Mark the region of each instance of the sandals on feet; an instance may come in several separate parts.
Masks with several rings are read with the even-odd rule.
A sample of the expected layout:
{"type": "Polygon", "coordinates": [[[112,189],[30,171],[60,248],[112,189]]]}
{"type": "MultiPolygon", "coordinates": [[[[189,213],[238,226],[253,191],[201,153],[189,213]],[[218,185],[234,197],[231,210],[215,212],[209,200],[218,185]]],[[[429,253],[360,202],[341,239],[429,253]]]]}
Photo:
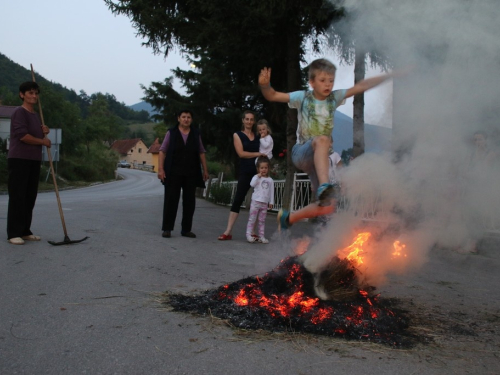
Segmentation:
{"type": "Polygon", "coordinates": [[[22,239],[26,241],[40,241],[41,239],[41,237],[36,235],[31,234],[31,235],[22,236],[22,239]]]}
{"type": "Polygon", "coordinates": [[[11,238],[7,241],[9,241],[9,243],[16,245],[22,245],[26,242],[21,238],[19,237],[13,237],[15,238],[11,238]]]}
{"type": "Polygon", "coordinates": [[[221,241],[232,240],[232,236],[231,234],[227,235],[223,233],[223,234],[218,237],[219,238],[217,239],[221,241]]]}

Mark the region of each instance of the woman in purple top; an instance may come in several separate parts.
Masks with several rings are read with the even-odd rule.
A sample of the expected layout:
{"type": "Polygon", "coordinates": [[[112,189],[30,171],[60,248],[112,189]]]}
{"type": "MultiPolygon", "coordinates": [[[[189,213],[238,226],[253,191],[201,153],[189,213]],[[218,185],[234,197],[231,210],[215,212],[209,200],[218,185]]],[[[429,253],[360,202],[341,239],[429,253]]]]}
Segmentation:
{"type": "Polygon", "coordinates": [[[19,95],[24,103],[14,111],[11,118],[10,139],[8,157],[8,189],[9,197],[7,223],[8,240],[11,244],[22,245],[26,241],[39,241],[41,237],[34,235],[31,231],[32,214],[37,195],[42,155],[42,146],[51,147],[51,141],[44,136],[49,133],[49,127],[42,125],[39,115],[33,110],[37,102],[40,90],[36,82],[23,82],[19,88],[19,95]]]}
{"type": "Polygon", "coordinates": [[[196,187],[205,187],[205,181],[209,178],[205,155],[206,151],[203,146],[199,130],[191,127],[192,119],[192,113],[188,110],[180,110],[178,117],[178,125],[168,130],[159,151],[159,162],[158,177],[165,186],[162,232],[162,237],[170,238],[175,223],[180,196],[182,190],[183,212],[181,227],[181,236],[195,238],[196,236],[192,231],[193,216],[195,211],[196,199],[196,187]]]}

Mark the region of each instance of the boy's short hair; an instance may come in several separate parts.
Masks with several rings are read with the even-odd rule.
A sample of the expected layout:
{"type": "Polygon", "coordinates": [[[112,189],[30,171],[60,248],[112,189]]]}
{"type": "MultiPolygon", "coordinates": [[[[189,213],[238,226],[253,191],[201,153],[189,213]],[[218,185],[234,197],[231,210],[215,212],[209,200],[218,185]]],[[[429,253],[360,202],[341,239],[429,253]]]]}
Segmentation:
{"type": "Polygon", "coordinates": [[[271,136],[272,132],[267,120],[265,119],[260,119],[257,123],[256,125],[258,126],[261,125],[266,125],[269,136],[270,134],[271,136]]]}
{"type": "MultiPolygon", "coordinates": [[[[28,82],[23,82],[19,87],[19,93],[25,94],[27,91],[36,90],[37,90],[38,94],[40,93],[40,89],[38,84],[36,82],[30,81],[26,81],[28,82]]],[[[18,96],[22,99],[20,95],[18,96]]]]}
{"type": "Polygon", "coordinates": [[[318,59],[311,62],[311,63],[308,68],[308,74],[309,80],[314,80],[314,79],[319,72],[324,72],[330,74],[335,75],[336,71],[336,66],[328,60],[326,59],[318,59]]]}
{"type": "Polygon", "coordinates": [[[183,109],[179,111],[177,115],[177,118],[181,116],[183,113],[187,113],[193,117],[193,115],[191,111],[192,110],[185,109],[183,109]]]}

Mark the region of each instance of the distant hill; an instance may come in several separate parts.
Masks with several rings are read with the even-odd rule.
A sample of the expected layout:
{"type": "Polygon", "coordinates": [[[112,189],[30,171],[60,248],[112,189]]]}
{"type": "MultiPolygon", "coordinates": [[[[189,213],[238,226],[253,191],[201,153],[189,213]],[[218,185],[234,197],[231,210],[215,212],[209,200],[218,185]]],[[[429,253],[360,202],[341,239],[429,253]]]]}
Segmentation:
{"type": "MultiPolygon", "coordinates": [[[[334,141],[334,150],[339,153],[353,147],[353,119],[350,117],[336,110],[334,117],[334,121],[335,125],[332,134],[334,141]]],[[[379,153],[391,151],[392,129],[365,123],[365,152],[379,153]]]]}
{"type": "MultiPolygon", "coordinates": [[[[23,82],[32,80],[31,71],[27,69],[0,53],[0,87],[4,87],[9,91],[13,93],[17,96],[19,85],[23,82]]],[[[36,80],[39,84],[51,86],[54,91],[62,94],[67,99],[71,101],[75,101],[77,94],[73,91],[57,83],[52,82],[37,73],[36,67],[34,67],[35,71],[36,80]]]]}
{"type": "Polygon", "coordinates": [[[153,106],[152,106],[148,103],[144,101],[128,106],[130,108],[136,111],[140,111],[144,110],[148,112],[150,116],[151,116],[158,113],[159,112],[155,111],[153,106]]]}
{"type": "MultiPolygon", "coordinates": [[[[36,80],[42,87],[46,87],[61,95],[66,100],[79,106],[80,108],[82,117],[85,118],[88,112],[89,100],[93,100],[98,95],[102,95],[107,101],[109,110],[117,116],[126,121],[134,123],[144,123],[149,120],[148,111],[143,112],[139,109],[135,109],[127,106],[122,102],[118,102],[115,96],[111,94],[94,93],[87,96],[85,92],[78,94],[73,90],[67,88],[58,83],[52,82],[40,75],[35,70],[36,80]]],[[[19,85],[23,82],[32,80],[31,71],[11,60],[0,52],[0,102],[5,98],[13,97],[12,101],[16,103],[8,103],[14,105],[19,105],[20,101],[17,100],[19,85]]]]}

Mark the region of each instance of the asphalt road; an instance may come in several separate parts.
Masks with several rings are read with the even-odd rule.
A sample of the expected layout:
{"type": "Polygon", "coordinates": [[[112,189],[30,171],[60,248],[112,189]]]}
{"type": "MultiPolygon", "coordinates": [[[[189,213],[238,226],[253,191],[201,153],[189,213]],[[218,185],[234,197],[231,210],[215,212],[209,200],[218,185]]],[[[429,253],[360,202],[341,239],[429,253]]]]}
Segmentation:
{"type": "MultiPolygon", "coordinates": [[[[42,241],[15,247],[7,243],[5,229],[0,238],[0,374],[355,374],[500,374],[500,245],[492,240],[485,244],[479,254],[461,254],[448,250],[433,251],[425,265],[414,274],[391,276],[389,284],[379,290],[384,297],[401,299],[417,315],[412,327],[417,334],[426,334],[432,342],[404,350],[363,342],[349,342],[341,339],[321,338],[298,334],[273,334],[246,332],[229,327],[221,321],[168,311],[158,303],[159,292],[167,291],[193,293],[271,270],[289,251],[289,240],[281,241],[273,234],[276,230],[275,216],[269,215],[266,230],[271,242],[267,245],[248,244],[245,240],[244,229],[248,215],[243,210],[234,231],[233,241],[220,242],[216,238],[225,228],[229,209],[198,199],[193,228],[198,237],[194,239],[181,237],[179,224],[174,230],[172,239],[161,238],[163,189],[155,174],[135,170],[119,169],[126,179],[83,189],[62,191],[61,196],[69,237],[74,240],[89,236],[86,241],[75,245],[52,246],[45,240],[60,241],[64,238],[54,193],[40,193],[35,210],[32,230],[43,237],[42,241]]],[[[314,225],[299,222],[290,233],[294,238],[315,232],[314,225]]],[[[0,196],[0,227],[5,228],[8,196],[0,196]]]]}

